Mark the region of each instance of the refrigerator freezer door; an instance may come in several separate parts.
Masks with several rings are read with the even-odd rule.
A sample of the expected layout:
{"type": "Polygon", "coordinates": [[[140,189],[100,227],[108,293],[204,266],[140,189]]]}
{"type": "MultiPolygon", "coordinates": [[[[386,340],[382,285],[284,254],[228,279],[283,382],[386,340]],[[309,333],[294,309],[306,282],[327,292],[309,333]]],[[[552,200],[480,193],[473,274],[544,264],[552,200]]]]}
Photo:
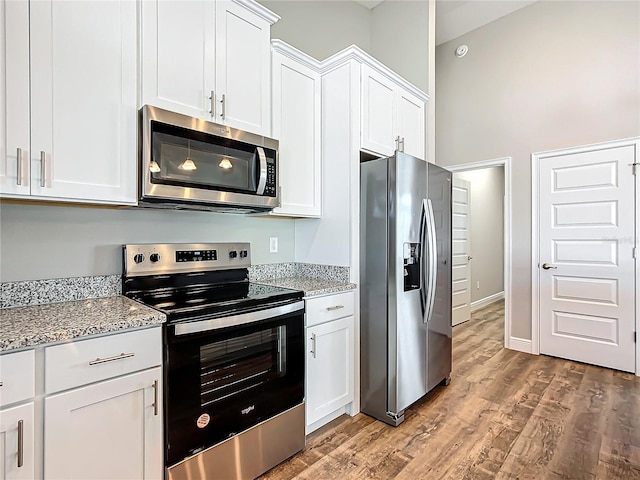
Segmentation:
{"type": "MultiPolygon", "coordinates": [[[[400,413],[426,393],[427,327],[423,321],[423,311],[421,293],[419,289],[404,291],[404,280],[403,246],[407,242],[416,243],[421,242],[421,222],[423,201],[426,197],[427,162],[397,151],[395,156],[389,158],[389,220],[388,251],[389,263],[388,344],[388,411],[392,413],[400,413]]],[[[424,256],[424,244],[420,252],[424,256]]]]}

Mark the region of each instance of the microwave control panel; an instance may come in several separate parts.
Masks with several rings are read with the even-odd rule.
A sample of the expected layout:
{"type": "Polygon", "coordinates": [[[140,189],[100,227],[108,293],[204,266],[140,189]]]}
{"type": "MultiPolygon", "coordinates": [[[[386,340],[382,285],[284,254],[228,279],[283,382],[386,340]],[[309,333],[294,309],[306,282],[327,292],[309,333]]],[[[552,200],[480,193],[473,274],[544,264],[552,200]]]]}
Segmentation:
{"type": "Polygon", "coordinates": [[[276,182],[276,169],[275,160],[272,158],[267,158],[267,178],[264,193],[265,196],[275,197],[277,189],[276,182]]]}

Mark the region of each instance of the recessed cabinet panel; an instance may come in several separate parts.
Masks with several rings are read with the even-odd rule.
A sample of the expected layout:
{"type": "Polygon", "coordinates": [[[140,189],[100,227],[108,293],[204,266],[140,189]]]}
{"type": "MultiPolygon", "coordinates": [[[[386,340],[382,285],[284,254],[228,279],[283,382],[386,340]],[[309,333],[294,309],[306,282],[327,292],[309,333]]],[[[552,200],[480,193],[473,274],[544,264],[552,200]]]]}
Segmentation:
{"type": "Polygon", "coordinates": [[[273,137],[279,139],[279,155],[280,169],[279,180],[281,188],[281,206],[273,211],[274,215],[303,216],[321,216],[321,171],[320,106],[321,82],[319,73],[277,52],[273,52],[273,137]]]}
{"type": "Polygon", "coordinates": [[[17,407],[0,410],[0,480],[33,480],[35,476],[35,463],[34,420],[34,403],[28,403],[17,407]],[[19,465],[19,449],[22,453],[21,463],[19,465]]]}
{"type": "Polygon", "coordinates": [[[161,401],[162,395],[159,385],[162,378],[161,367],[84,387],[46,398],[45,405],[44,475],[46,479],[83,480],[89,477],[95,480],[123,480],[127,479],[156,480],[163,477],[162,418],[160,407],[157,412],[153,403],[161,401]]]}
{"type": "Polygon", "coordinates": [[[121,203],[136,203],[137,112],[136,107],[136,52],[137,44],[136,5],[132,1],[122,0],[107,2],[75,2],[35,1],[30,3],[31,107],[31,195],[78,200],[121,203]]]}
{"type": "Polygon", "coordinates": [[[0,193],[7,194],[30,195],[29,158],[30,143],[29,134],[30,123],[29,114],[29,3],[25,1],[10,1],[0,4],[0,24],[5,31],[0,36],[0,70],[4,64],[4,74],[0,76],[0,193]]]}
{"type": "Polygon", "coordinates": [[[395,85],[385,77],[364,64],[362,70],[362,136],[361,140],[362,148],[383,155],[392,155],[396,148],[394,134],[395,128],[394,123],[394,91],[395,85]]]}
{"type": "Polygon", "coordinates": [[[149,104],[187,115],[211,120],[209,96],[214,88],[215,22],[215,10],[213,1],[156,1],[142,1],[142,101],[140,105],[149,104]]]}
{"type": "Polygon", "coordinates": [[[352,316],[307,328],[307,379],[306,418],[307,426],[315,422],[353,401],[353,371],[354,367],[353,350],[353,316],[352,316]]]}

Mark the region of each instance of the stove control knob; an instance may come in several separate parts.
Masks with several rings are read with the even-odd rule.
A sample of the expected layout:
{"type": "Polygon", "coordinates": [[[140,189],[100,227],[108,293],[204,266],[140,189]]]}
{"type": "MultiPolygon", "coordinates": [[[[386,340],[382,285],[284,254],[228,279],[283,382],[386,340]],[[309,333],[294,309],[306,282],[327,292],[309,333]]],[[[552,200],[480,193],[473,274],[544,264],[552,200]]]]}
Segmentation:
{"type": "Polygon", "coordinates": [[[155,263],[159,261],[160,259],[160,254],[156,253],[152,253],[149,258],[149,260],[153,263],[155,263]]]}
{"type": "Polygon", "coordinates": [[[249,255],[248,254],[247,250],[244,250],[240,251],[240,256],[241,258],[245,258],[249,255]]]}
{"type": "Polygon", "coordinates": [[[145,258],[144,254],[137,254],[135,255],[134,255],[133,259],[136,264],[138,264],[142,263],[145,259],[145,258]]]}
{"type": "Polygon", "coordinates": [[[229,257],[232,259],[236,258],[238,255],[237,251],[230,251],[229,253],[229,257]]]}

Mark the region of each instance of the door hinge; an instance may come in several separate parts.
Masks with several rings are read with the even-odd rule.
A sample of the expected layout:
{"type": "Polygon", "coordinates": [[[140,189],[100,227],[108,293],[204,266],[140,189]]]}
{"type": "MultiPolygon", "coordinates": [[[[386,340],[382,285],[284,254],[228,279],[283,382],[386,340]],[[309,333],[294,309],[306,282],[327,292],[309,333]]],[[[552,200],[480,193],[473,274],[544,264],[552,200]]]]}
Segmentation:
{"type": "Polygon", "coordinates": [[[633,259],[637,259],[637,247],[633,247],[632,251],[633,259]]]}
{"type": "Polygon", "coordinates": [[[632,170],[634,177],[637,173],[637,169],[638,165],[640,165],[639,163],[634,163],[632,164],[633,170],[632,170]]]}
{"type": "Polygon", "coordinates": [[[633,340],[635,344],[637,341],[637,332],[634,331],[634,336],[633,340]]]}

